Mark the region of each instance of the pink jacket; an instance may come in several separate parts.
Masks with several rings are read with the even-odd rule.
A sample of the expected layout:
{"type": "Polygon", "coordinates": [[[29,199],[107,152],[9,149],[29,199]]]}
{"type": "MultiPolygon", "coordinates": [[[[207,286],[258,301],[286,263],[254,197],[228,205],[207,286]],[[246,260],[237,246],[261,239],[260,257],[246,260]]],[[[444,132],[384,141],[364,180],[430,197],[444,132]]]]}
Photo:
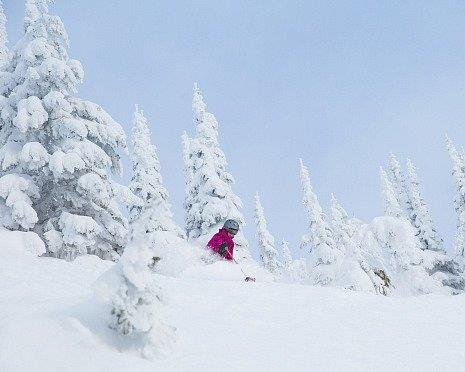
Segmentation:
{"type": "Polygon", "coordinates": [[[218,233],[215,234],[207,244],[207,248],[210,249],[216,253],[219,254],[220,247],[223,245],[226,245],[226,250],[222,256],[227,260],[231,261],[233,260],[233,256],[234,244],[233,240],[229,235],[227,231],[223,228],[221,228],[218,233]]]}

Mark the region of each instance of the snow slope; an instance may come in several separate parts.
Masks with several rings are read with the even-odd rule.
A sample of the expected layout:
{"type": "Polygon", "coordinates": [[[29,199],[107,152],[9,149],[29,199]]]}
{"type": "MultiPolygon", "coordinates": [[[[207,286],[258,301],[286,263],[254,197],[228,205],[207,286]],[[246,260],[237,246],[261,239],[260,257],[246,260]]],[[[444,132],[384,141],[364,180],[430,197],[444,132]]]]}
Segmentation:
{"type": "Polygon", "coordinates": [[[236,267],[227,267],[224,261],[201,272],[201,268],[192,269],[179,278],[158,277],[169,298],[166,313],[168,322],[177,327],[178,343],[172,355],[153,361],[141,359],[137,351],[129,351],[106,325],[108,315],[106,306],[94,297],[93,282],[114,264],[89,256],[84,256],[71,263],[52,258],[39,258],[35,256],[43,249],[31,233],[0,232],[0,361],[0,371],[280,371],[338,370],[415,371],[462,370],[465,363],[465,296],[444,296],[432,295],[403,298],[390,298],[335,289],[265,282],[243,283],[236,267]],[[220,270],[237,272],[237,276],[229,274],[221,280],[220,270]]]}

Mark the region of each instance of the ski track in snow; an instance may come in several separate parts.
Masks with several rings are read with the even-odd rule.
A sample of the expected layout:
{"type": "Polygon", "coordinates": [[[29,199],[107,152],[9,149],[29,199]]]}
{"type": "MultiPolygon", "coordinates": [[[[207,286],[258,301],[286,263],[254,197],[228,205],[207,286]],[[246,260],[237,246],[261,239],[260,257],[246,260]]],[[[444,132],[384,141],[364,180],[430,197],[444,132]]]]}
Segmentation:
{"type": "Polygon", "coordinates": [[[124,345],[106,325],[109,317],[106,308],[94,299],[92,287],[95,280],[113,264],[91,256],[81,257],[71,263],[51,258],[39,258],[3,249],[0,261],[0,371],[272,371],[370,371],[429,371],[462,370],[465,363],[465,311],[465,296],[447,296],[433,295],[403,298],[390,298],[329,288],[271,283],[214,280],[159,277],[160,282],[167,296],[166,320],[177,328],[178,342],[173,354],[153,361],[142,359],[136,351],[124,350],[124,345]]]}

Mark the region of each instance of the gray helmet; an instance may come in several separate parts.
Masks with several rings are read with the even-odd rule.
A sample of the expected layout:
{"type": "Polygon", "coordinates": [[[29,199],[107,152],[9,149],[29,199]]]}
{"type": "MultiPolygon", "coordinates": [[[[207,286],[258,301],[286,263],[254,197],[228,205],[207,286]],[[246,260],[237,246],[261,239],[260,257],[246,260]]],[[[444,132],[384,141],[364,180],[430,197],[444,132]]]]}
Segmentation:
{"type": "Polygon", "coordinates": [[[237,221],[230,219],[229,219],[225,221],[223,228],[227,230],[229,232],[235,235],[238,231],[239,229],[239,225],[237,221]]]}

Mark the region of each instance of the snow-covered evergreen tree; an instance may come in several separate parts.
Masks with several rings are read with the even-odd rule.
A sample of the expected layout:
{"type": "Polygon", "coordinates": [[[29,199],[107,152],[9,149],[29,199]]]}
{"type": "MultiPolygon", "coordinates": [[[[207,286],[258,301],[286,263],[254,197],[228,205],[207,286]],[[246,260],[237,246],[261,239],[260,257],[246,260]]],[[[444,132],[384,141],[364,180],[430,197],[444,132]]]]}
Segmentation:
{"type": "Polygon", "coordinates": [[[248,249],[248,243],[243,234],[244,219],[241,212],[242,202],[232,191],[234,180],[230,173],[226,171],[227,164],[225,155],[219,146],[218,137],[218,123],[214,115],[206,111],[206,107],[199,86],[194,84],[193,111],[194,121],[196,128],[196,136],[190,139],[187,135],[183,135],[186,182],[186,199],[185,203],[186,215],[186,228],[189,239],[198,239],[205,243],[222,225],[226,219],[234,219],[240,224],[241,228],[235,239],[236,246],[234,255],[238,259],[250,259],[250,253],[248,249]]]}
{"type": "Polygon", "coordinates": [[[147,241],[145,231],[145,221],[141,220],[132,224],[132,238],[125,250],[116,268],[119,279],[119,287],[112,300],[112,326],[120,335],[134,339],[137,347],[141,349],[144,356],[150,358],[158,354],[168,352],[175,339],[175,333],[173,328],[165,324],[162,313],[163,303],[163,291],[157,283],[154,271],[156,271],[157,261],[156,253],[151,242],[147,241]]]}
{"type": "MultiPolygon", "coordinates": [[[[6,18],[3,5],[3,0],[0,0],[0,110],[6,104],[6,100],[9,90],[9,86],[11,83],[11,73],[7,71],[8,67],[8,63],[10,58],[10,53],[8,47],[7,48],[8,39],[6,27],[6,18]]],[[[0,114],[0,146],[4,144],[5,140],[5,136],[3,132],[5,131],[5,125],[3,117],[0,114]]],[[[0,176],[3,175],[2,169],[0,167],[0,176]]]]}
{"type": "Polygon", "coordinates": [[[423,249],[436,250],[434,251],[442,250],[442,240],[438,235],[428,211],[424,200],[421,195],[418,181],[416,171],[409,159],[407,162],[407,175],[405,176],[394,154],[391,154],[389,164],[389,174],[388,178],[391,182],[392,187],[402,213],[400,214],[396,204],[393,200],[389,186],[383,180],[384,188],[385,206],[391,211],[386,214],[396,217],[404,217],[409,220],[417,232],[417,235],[422,245],[423,249]]]}
{"type": "Polygon", "coordinates": [[[289,243],[283,239],[282,242],[282,264],[283,270],[280,279],[286,282],[295,282],[300,283],[307,282],[308,278],[307,267],[306,261],[303,259],[294,259],[289,248],[289,243]]]}
{"type": "Polygon", "coordinates": [[[275,247],[275,241],[273,236],[269,232],[267,227],[267,223],[265,215],[260,199],[258,192],[255,197],[255,215],[256,233],[258,240],[260,251],[260,255],[262,263],[265,269],[274,275],[279,275],[280,269],[280,265],[278,262],[278,253],[275,247]]]}
{"type": "Polygon", "coordinates": [[[132,136],[133,149],[131,155],[133,167],[133,174],[130,184],[130,189],[140,202],[133,203],[129,206],[131,234],[129,243],[124,252],[118,264],[120,286],[112,302],[113,327],[123,336],[129,336],[136,339],[139,343],[144,355],[149,357],[159,352],[174,339],[174,331],[162,321],[160,310],[163,306],[163,292],[156,282],[154,273],[158,266],[161,256],[169,245],[174,240],[182,238],[183,234],[173,221],[167,191],[163,186],[160,171],[160,165],[155,146],[151,142],[150,131],[147,120],[136,104],[133,121],[132,136]]]}
{"type": "Polygon", "coordinates": [[[452,173],[455,185],[454,208],[457,215],[457,230],[454,243],[456,256],[461,260],[465,260],[465,165],[462,156],[457,150],[450,138],[446,137],[446,141],[448,152],[452,162],[452,173]]]}
{"type": "Polygon", "coordinates": [[[395,155],[391,152],[389,160],[388,173],[388,178],[391,182],[396,198],[401,209],[404,215],[407,216],[406,210],[408,197],[406,186],[405,177],[401,167],[395,155]]]}
{"type": "Polygon", "coordinates": [[[333,231],[334,240],[338,244],[341,251],[346,253],[354,257],[359,257],[359,252],[355,242],[353,238],[354,232],[351,225],[349,223],[349,217],[346,211],[340,204],[334,195],[335,194],[331,194],[331,224],[333,231]]]}
{"type": "MultiPolygon", "coordinates": [[[[1,113],[2,108],[7,105],[7,99],[11,83],[12,85],[11,72],[8,71],[10,59],[10,53],[7,46],[8,38],[6,28],[6,18],[3,6],[3,1],[0,0],[0,149],[6,141],[7,127],[1,113]]],[[[1,208],[7,213],[2,213],[2,215],[11,215],[7,206],[5,208],[3,200],[0,203],[1,208]]],[[[5,174],[0,166],[0,177],[5,174]]],[[[30,200],[29,205],[33,202],[30,200]]],[[[35,224],[36,220],[32,223],[35,224]]]]}
{"type": "Polygon", "coordinates": [[[0,70],[1,70],[6,67],[7,64],[9,60],[9,52],[7,44],[8,42],[8,38],[6,28],[6,17],[4,12],[3,1],[4,0],[0,0],[0,70]]]}
{"type": "Polygon", "coordinates": [[[337,268],[341,258],[341,253],[337,247],[333,237],[333,233],[327,221],[324,213],[320,205],[317,197],[312,188],[308,171],[301,158],[300,161],[300,173],[303,195],[303,203],[307,213],[308,225],[308,233],[302,237],[301,247],[310,245],[310,252],[308,262],[310,278],[314,284],[323,285],[330,285],[335,279],[337,272],[337,268]]]}
{"type": "Polygon", "coordinates": [[[136,106],[133,122],[132,137],[133,150],[132,153],[133,175],[130,184],[130,188],[133,193],[143,201],[142,205],[135,204],[130,207],[130,215],[131,221],[142,220],[145,226],[145,232],[149,234],[156,231],[161,232],[165,232],[179,238],[184,238],[184,234],[174,221],[169,200],[169,195],[162,182],[161,169],[156,149],[156,147],[151,143],[149,126],[143,112],[136,106]]]}
{"type": "Polygon", "coordinates": [[[399,203],[396,192],[393,186],[386,173],[382,167],[380,167],[380,171],[381,189],[384,206],[384,211],[385,215],[398,218],[402,217],[404,214],[402,209],[399,203]]]}
{"type": "Polygon", "coordinates": [[[441,293],[450,293],[450,289],[444,287],[444,276],[431,275],[437,260],[435,256],[437,252],[422,250],[414,228],[407,219],[387,216],[375,218],[371,224],[364,226],[361,240],[365,255],[371,267],[383,269],[376,272],[384,281],[390,292],[393,288],[399,293],[408,294],[441,293]]]}
{"type": "Polygon", "coordinates": [[[193,212],[193,208],[197,198],[199,190],[199,185],[195,182],[198,180],[194,177],[195,165],[195,160],[194,155],[191,151],[191,143],[192,139],[188,136],[187,132],[184,131],[181,138],[182,140],[183,150],[182,152],[184,164],[185,186],[185,198],[184,202],[185,216],[186,230],[188,239],[193,234],[194,226],[196,221],[193,212]]]}
{"type": "Polygon", "coordinates": [[[332,195],[331,214],[331,225],[333,229],[335,241],[340,251],[343,252],[343,260],[340,269],[338,281],[340,285],[353,290],[372,291],[383,294],[387,294],[386,290],[380,277],[376,274],[377,270],[372,268],[364,256],[358,237],[359,233],[358,229],[359,225],[354,223],[353,219],[349,218],[348,214],[335,197],[336,196],[332,195]]]}
{"type": "Polygon", "coordinates": [[[292,270],[293,263],[293,259],[289,248],[289,242],[283,239],[282,242],[282,251],[283,265],[283,269],[286,273],[290,274],[292,270]]]}
{"type": "Polygon", "coordinates": [[[409,213],[409,218],[417,232],[417,236],[422,244],[423,249],[426,249],[436,251],[442,251],[442,240],[438,234],[420,190],[420,186],[417,175],[416,169],[409,158],[406,165],[407,173],[406,181],[407,197],[407,210],[409,213]]]}
{"type": "MultiPolygon", "coordinates": [[[[376,231],[374,241],[371,237],[369,243],[365,242],[366,250],[372,257],[372,266],[382,268],[383,273],[390,282],[394,282],[394,286],[404,286],[417,293],[429,293],[441,290],[441,281],[428,276],[433,267],[433,259],[422,252],[420,241],[416,235],[416,231],[411,221],[407,218],[406,213],[401,207],[394,187],[382,167],[380,171],[382,193],[383,197],[385,217],[375,219],[372,225],[376,231]]],[[[407,204],[408,195],[404,194],[404,200],[407,204]]],[[[405,179],[403,179],[402,186],[405,191],[405,179]]]]}
{"type": "Polygon", "coordinates": [[[125,245],[127,230],[124,217],[118,206],[116,189],[109,177],[109,170],[120,172],[119,150],[125,149],[125,136],[122,129],[99,105],[76,98],[77,85],[82,81],[83,71],[81,63],[68,57],[68,36],[60,18],[49,13],[49,0],[27,0],[23,36],[13,49],[0,85],[4,98],[0,104],[3,123],[0,156],[0,167],[7,186],[15,183],[23,185],[12,196],[12,188],[6,187],[9,192],[0,195],[9,211],[5,224],[9,227],[31,228],[37,222],[35,229],[47,241],[47,255],[69,259],[86,252],[96,254],[103,258],[116,258],[125,245]]]}

